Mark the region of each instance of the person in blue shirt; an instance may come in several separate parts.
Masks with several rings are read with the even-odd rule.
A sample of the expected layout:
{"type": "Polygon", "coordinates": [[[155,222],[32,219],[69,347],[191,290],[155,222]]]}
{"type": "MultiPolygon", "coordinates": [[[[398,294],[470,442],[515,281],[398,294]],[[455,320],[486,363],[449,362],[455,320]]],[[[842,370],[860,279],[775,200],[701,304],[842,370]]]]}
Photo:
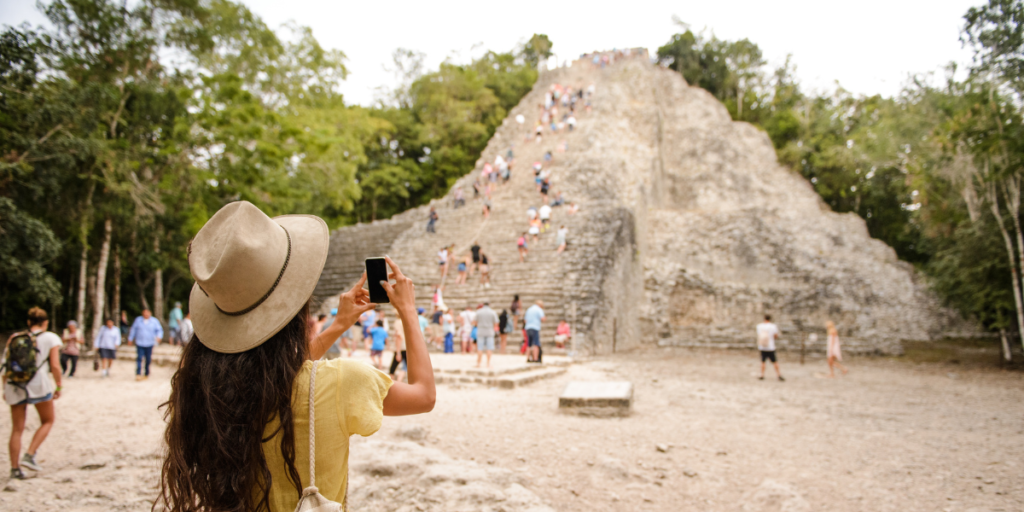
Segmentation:
{"type": "Polygon", "coordinates": [[[427,332],[429,325],[429,320],[424,316],[425,312],[425,308],[418,308],[418,321],[421,332],[424,336],[424,339],[428,339],[427,336],[427,332]]]}
{"type": "Polygon", "coordinates": [[[529,349],[529,355],[528,362],[539,362],[540,352],[540,332],[542,323],[545,317],[543,306],[543,301],[539,300],[535,304],[526,310],[525,315],[525,325],[527,334],[529,349]]]}
{"type": "Polygon", "coordinates": [[[149,309],[144,309],[141,316],[136,318],[131,328],[128,339],[135,344],[137,353],[136,381],[148,379],[150,368],[153,347],[163,336],[163,330],[159,320],[153,317],[149,309]],[[145,358],[145,374],[142,373],[142,362],[145,358]]]}
{"type": "Polygon", "coordinates": [[[385,348],[388,337],[387,331],[384,327],[384,323],[383,319],[378,319],[374,327],[370,331],[370,336],[372,337],[371,358],[376,368],[383,370],[382,357],[382,353],[385,348]]]}
{"type": "Polygon", "coordinates": [[[170,333],[170,342],[174,345],[178,345],[182,344],[181,333],[181,323],[183,319],[183,314],[180,302],[175,302],[174,307],[171,311],[168,320],[168,326],[170,333]]]}

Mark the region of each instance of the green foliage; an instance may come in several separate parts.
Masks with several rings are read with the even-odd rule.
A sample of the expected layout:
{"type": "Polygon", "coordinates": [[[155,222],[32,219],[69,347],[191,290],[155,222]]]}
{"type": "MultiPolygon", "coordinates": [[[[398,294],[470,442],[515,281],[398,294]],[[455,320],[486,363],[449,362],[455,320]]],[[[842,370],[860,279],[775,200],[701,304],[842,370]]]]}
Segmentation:
{"type": "Polygon", "coordinates": [[[1011,189],[1019,188],[1024,159],[1024,123],[1021,108],[1024,89],[1024,4],[1019,0],[990,0],[987,4],[967,11],[963,40],[975,50],[975,61],[965,82],[948,81],[941,89],[916,80],[895,98],[855,96],[840,88],[830,94],[810,96],[801,93],[789,61],[770,73],[765,71],[760,49],[748,40],[726,41],[695,34],[686,27],[657,51],[660,63],[681,73],[688,82],[706,89],[724,103],[734,119],[748,121],[765,130],[777,150],[780,161],[808,179],[825,202],[836,212],[853,212],[863,217],[871,234],[893,247],[900,258],[915,264],[929,276],[938,292],[952,305],[991,328],[1008,328],[1016,324],[1008,253],[991,206],[996,205],[1008,229],[1014,230],[1011,189]]]}
{"type": "Polygon", "coordinates": [[[37,304],[56,309],[61,320],[75,315],[79,266],[84,253],[89,276],[95,276],[105,219],[113,221],[112,252],[121,262],[122,303],[133,313],[145,302],[153,305],[154,280],[162,279],[165,300],[186,298],[191,284],[186,256],[188,242],[214,212],[229,201],[248,199],[270,214],[307,213],[324,217],[331,226],[386,217],[446,192],[452,180],[473,168],[475,159],[507,112],[532,86],[538,74],[524,52],[540,59],[550,54],[550,40],[536,35],[520,54],[490,52],[468,65],[443,64],[442,69],[423,75],[421,54],[405,50],[408,78],[394,105],[368,109],[346,105],[336,86],[347,76],[343,52],[323,48],[308,28],[290,24],[275,32],[244,5],[227,0],[144,0],[127,4],[110,0],[56,0],[41,7],[51,24],[49,29],[4,28],[0,40],[0,330],[19,327],[26,307],[37,304]],[[172,54],[178,68],[165,65],[172,54]]]}
{"type": "Polygon", "coordinates": [[[960,311],[977,319],[984,325],[995,329],[1010,328],[1013,324],[1014,301],[1009,281],[1010,270],[1003,241],[990,217],[989,222],[964,225],[953,231],[949,237],[934,239],[938,247],[926,268],[936,290],[960,311]]]}
{"type": "Polygon", "coordinates": [[[554,46],[546,34],[533,34],[526,44],[522,47],[521,54],[523,58],[532,68],[536,68],[540,61],[548,58],[552,55],[551,48],[554,46]]]}
{"type": "Polygon", "coordinates": [[[30,307],[33,302],[59,304],[61,300],[60,287],[56,280],[44,267],[60,253],[61,245],[52,232],[44,223],[19,210],[9,198],[0,197],[0,286],[5,316],[11,308],[20,309],[30,307]],[[15,290],[21,290],[22,294],[9,294],[15,290]],[[13,304],[7,302],[13,298],[13,304]]]}
{"type": "Polygon", "coordinates": [[[409,80],[408,86],[394,93],[399,106],[382,105],[370,111],[369,115],[380,122],[365,134],[363,146],[366,158],[360,165],[357,176],[362,192],[351,220],[371,220],[392,215],[446,193],[457,178],[474,168],[477,158],[506,115],[532,87],[537,78],[537,72],[523,51],[518,54],[489,52],[465,66],[444,62],[437,71],[422,74],[415,53],[400,49],[395,56],[396,65],[409,80]]]}

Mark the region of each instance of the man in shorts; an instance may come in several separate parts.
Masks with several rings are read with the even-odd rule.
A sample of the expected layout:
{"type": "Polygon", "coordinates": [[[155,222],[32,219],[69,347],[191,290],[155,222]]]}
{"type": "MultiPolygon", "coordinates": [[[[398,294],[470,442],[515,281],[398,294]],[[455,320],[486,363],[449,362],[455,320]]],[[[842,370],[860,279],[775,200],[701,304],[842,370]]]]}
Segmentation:
{"type": "Polygon", "coordinates": [[[525,326],[527,335],[529,356],[527,362],[539,362],[540,356],[540,332],[542,323],[545,317],[543,306],[543,301],[539,300],[534,305],[527,309],[525,316],[525,326]]]}
{"type": "Polygon", "coordinates": [[[476,311],[475,320],[475,324],[477,328],[477,342],[478,354],[476,368],[480,367],[483,354],[486,350],[487,362],[487,368],[491,369],[491,359],[495,346],[495,327],[498,322],[498,315],[489,307],[489,303],[486,299],[481,307],[476,311]]]}
{"type": "Polygon", "coordinates": [[[776,356],[775,340],[779,337],[780,332],[777,326],[771,322],[771,315],[765,315],[763,322],[757,325],[757,342],[761,357],[761,370],[759,380],[764,380],[765,366],[766,361],[770,360],[773,365],[779,381],[786,381],[781,375],[776,356]]]}

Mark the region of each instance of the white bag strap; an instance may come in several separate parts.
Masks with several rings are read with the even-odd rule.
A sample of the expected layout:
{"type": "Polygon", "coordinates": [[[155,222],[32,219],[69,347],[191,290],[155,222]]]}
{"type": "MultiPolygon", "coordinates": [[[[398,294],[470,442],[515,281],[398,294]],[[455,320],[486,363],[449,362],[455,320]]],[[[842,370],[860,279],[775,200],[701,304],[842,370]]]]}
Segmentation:
{"type": "Polygon", "coordinates": [[[348,484],[346,476],[346,492],[342,504],[331,502],[320,495],[315,483],[315,406],[314,402],[316,373],[318,368],[317,361],[313,361],[310,376],[309,401],[309,486],[303,489],[296,511],[347,511],[348,484]],[[310,497],[310,504],[306,502],[306,497],[310,497]]]}
{"type": "MultiPolygon", "coordinates": [[[[315,485],[315,429],[314,431],[315,415],[314,399],[315,389],[315,380],[317,369],[317,361],[313,361],[310,377],[309,402],[309,461],[310,465],[309,472],[309,488],[312,488],[313,493],[317,492],[315,485]]],[[[307,495],[307,490],[302,493],[307,495]]]]}

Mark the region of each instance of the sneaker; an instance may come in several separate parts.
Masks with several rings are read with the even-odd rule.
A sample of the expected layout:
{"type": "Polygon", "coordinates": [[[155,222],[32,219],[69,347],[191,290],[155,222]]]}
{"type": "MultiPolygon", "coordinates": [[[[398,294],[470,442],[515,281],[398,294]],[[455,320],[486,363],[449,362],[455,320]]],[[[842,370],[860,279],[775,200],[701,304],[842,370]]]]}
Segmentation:
{"type": "Polygon", "coordinates": [[[12,468],[10,472],[10,480],[23,480],[27,479],[26,475],[22,471],[20,468],[12,468]]]}
{"type": "Polygon", "coordinates": [[[760,376],[759,375],[758,380],[764,380],[764,376],[760,376]]]}
{"type": "Polygon", "coordinates": [[[42,470],[41,466],[37,464],[33,455],[27,453],[23,455],[23,456],[20,462],[20,465],[28,468],[35,471],[40,471],[42,470]]]}
{"type": "Polygon", "coordinates": [[[782,382],[786,381],[785,380],[781,375],[779,377],[778,375],[778,380],[782,382]]]}
{"type": "Polygon", "coordinates": [[[145,378],[141,375],[136,375],[135,381],[141,381],[145,378]]]}

